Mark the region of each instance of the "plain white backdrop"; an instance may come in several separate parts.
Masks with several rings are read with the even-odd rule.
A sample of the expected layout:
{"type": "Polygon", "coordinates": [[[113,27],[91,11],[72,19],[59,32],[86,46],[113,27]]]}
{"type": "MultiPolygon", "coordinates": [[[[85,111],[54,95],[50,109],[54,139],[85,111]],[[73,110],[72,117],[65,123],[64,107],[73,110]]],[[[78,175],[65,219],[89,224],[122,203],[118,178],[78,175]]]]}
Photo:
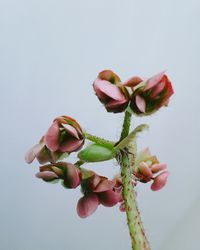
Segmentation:
{"type": "MultiPolygon", "coordinates": [[[[7,250],[103,250],[130,250],[130,242],[126,224],[125,214],[119,212],[117,206],[113,208],[99,207],[96,213],[84,221],[76,215],[76,203],[80,195],[79,190],[66,190],[62,186],[47,184],[33,177],[39,168],[36,161],[29,167],[24,161],[24,154],[28,148],[37,142],[47,129],[54,117],[65,114],[74,117],[87,131],[112,140],[118,139],[122,122],[122,114],[108,114],[94,95],[91,85],[100,70],[112,69],[124,80],[134,75],[149,77],[165,69],[173,84],[175,92],[168,108],[164,108],[151,117],[134,119],[132,126],[145,122],[150,125],[150,131],[139,136],[139,148],[149,146],[152,152],[156,154],[161,162],[166,162],[171,173],[168,184],[165,189],[155,193],[150,191],[149,185],[138,185],[138,199],[145,227],[153,250],[195,250],[199,248],[200,167],[199,162],[200,151],[199,147],[200,113],[199,83],[200,33],[199,27],[200,19],[200,2],[196,0],[170,0],[166,1],[156,0],[123,0],[92,0],[76,1],[62,0],[0,0],[0,103],[1,111],[0,138],[1,142],[0,233],[0,250],[7,250]]],[[[112,161],[88,166],[98,173],[111,177],[119,170],[112,161]]]]}

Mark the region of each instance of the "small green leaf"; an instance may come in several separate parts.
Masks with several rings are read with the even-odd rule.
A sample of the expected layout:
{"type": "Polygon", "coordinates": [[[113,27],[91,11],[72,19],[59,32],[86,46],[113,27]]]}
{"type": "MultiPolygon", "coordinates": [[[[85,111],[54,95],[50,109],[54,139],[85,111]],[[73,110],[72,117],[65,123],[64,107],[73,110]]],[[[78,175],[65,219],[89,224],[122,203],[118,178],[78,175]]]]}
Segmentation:
{"type": "Polygon", "coordinates": [[[120,150],[126,148],[124,147],[128,147],[129,144],[136,139],[137,134],[141,132],[146,129],[148,129],[148,125],[144,124],[140,124],[142,125],[137,126],[128,136],[118,143],[115,147],[116,150],[120,150]]]}
{"type": "Polygon", "coordinates": [[[105,147],[101,145],[96,144],[92,144],[86,147],[86,148],[79,152],[78,156],[80,160],[87,162],[97,162],[106,161],[111,159],[114,158],[115,154],[115,152],[114,148],[112,149],[105,147]]]}

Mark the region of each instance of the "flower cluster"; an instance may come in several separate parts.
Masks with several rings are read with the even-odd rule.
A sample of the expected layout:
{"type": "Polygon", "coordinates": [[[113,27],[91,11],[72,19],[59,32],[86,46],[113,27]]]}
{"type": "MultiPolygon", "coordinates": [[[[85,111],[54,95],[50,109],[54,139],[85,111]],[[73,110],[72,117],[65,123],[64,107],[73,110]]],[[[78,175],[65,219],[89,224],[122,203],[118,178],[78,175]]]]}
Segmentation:
{"type": "Polygon", "coordinates": [[[136,157],[136,161],[135,166],[136,164],[136,171],[133,173],[137,180],[143,183],[146,183],[152,181],[151,188],[153,191],[157,191],[164,187],[167,181],[167,180],[169,173],[166,169],[167,168],[166,164],[159,163],[159,162],[156,156],[152,156],[148,148],[145,148],[144,150],[138,153],[136,157]]]}
{"type": "MultiPolygon", "coordinates": [[[[60,116],[55,119],[50,127],[42,138],[39,143],[34,146],[26,153],[25,157],[26,163],[31,163],[36,158],[40,164],[50,163],[46,165],[40,166],[39,171],[35,176],[47,182],[53,182],[57,180],[61,180],[64,187],[71,189],[81,186],[81,190],[84,196],[78,201],[77,208],[77,212],[80,217],[84,218],[92,214],[100,204],[107,207],[111,207],[122,201],[121,190],[117,186],[117,180],[108,180],[108,178],[101,176],[92,171],[84,169],[79,167],[79,164],[74,164],[66,162],[60,161],[62,159],[67,155],[73,152],[80,150],[83,145],[85,140],[83,131],[78,123],[73,118],[66,116],[60,116]]],[[[96,161],[108,160],[113,158],[111,149],[100,146],[101,145],[91,144],[83,150],[79,152],[78,156],[81,161],[86,162],[91,161],[92,157],[96,161]]]]}
{"type": "Polygon", "coordinates": [[[169,99],[173,93],[173,89],[171,83],[168,78],[166,74],[163,72],[145,80],[139,77],[135,76],[124,82],[121,81],[119,77],[115,73],[110,70],[105,70],[100,72],[96,80],[94,81],[93,86],[95,92],[100,101],[103,103],[107,111],[115,113],[123,112],[127,107],[129,105],[132,112],[138,115],[149,115],[155,112],[163,106],[167,106],[169,99]]]}
{"type": "MultiPolygon", "coordinates": [[[[81,218],[85,218],[95,212],[99,205],[110,207],[120,204],[120,211],[125,211],[125,199],[123,199],[123,189],[122,178],[120,174],[111,180],[104,176],[99,175],[93,171],[82,168],[83,164],[94,162],[99,162],[118,158],[120,151],[116,146],[124,139],[128,139],[128,134],[118,142],[112,142],[90,135],[83,131],[81,127],[76,120],[68,116],[59,116],[53,120],[53,122],[47,131],[36,145],[31,148],[25,155],[25,159],[27,163],[32,163],[35,158],[41,164],[47,164],[41,166],[36,176],[46,182],[54,182],[60,180],[65,188],[72,189],[80,187],[83,196],[79,200],[77,204],[77,213],[81,218]],[[68,162],[64,162],[63,159],[73,152],[77,152],[78,161],[73,164],[68,162]],[[90,139],[93,143],[82,149],[86,139],[90,139]]],[[[162,107],[167,105],[173,92],[172,86],[167,76],[163,72],[146,80],[135,76],[124,82],[120,80],[119,76],[110,70],[101,71],[93,84],[93,87],[97,96],[108,112],[118,113],[127,110],[132,110],[133,113],[139,115],[150,115],[162,107]]],[[[160,190],[166,184],[169,173],[166,169],[166,165],[159,162],[156,156],[152,156],[148,148],[140,152],[135,154],[130,173],[132,177],[129,183],[135,185],[139,182],[145,183],[152,182],[151,189],[154,191],[160,190]]],[[[130,141],[129,139],[127,145],[123,146],[124,152],[129,148],[130,141]]]]}

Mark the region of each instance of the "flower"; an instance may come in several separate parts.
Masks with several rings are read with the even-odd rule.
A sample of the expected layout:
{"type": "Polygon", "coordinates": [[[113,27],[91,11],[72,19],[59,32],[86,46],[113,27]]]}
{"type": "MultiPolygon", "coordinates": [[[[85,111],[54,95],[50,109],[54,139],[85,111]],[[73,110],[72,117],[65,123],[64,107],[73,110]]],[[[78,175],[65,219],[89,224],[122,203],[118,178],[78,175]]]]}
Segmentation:
{"type": "Polygon", "coordinates": [[[112,181],[107,179],[106,177],[100,176],[95,173],[91,171],[90,170],[90,174],[88,178],[84,179],[81,183],[82,191],[84,195],[82,198],[80,198],[77,204],[77,211],[78,215],[82,218],[85,218],[94,213],[100,204],[107,207],[111,207],[115,205],[119,202],[121,201],[121,191],[120,193],[116,185],[116,188],[115,186],[116,182],[114,180],[112,181]]]}
{"type": "Polygon", "coordinates": [[[129,95],[125,87],[121,84],[120,85],[121,80],[120,79],[115,73],[110,70],[105,70],[101,72],[100,72],[96,80],[94,81],[93,86],[95,92],[100,101],[104,104],[107,111],[110,112],[116,113],[123,112],[126,108],[128,104],[129,100],[129,95]]]}
{"type": "Polygon", "coordinates": [[[63,159],[68,154],[72,152],[76,151],[80,149],[84,143],[84,136],[82,130],[80,126],[73,118],[66,116],[60,116],[55,119],[45,135],[41,138],[40,142],[31,148],[25,155],[25,161],[30,164],[35,158],[42,164],[49,162],[54,163],[59,160],[63,159]]]}
{"type": "Polygon", "coordinates": [[[145,183],[149,182],[153,180],[153,183],[151,184],[151,188],[153,191],[157,191],[164,187],[167,181],[169,174],[169,173],[166,169],[166,164],[162,164],[157,160],[156,156],[152,156],[148,148],[145,149],[136,155],[136,170],[134,174],[139,181],[145,183]]]}
{"type": "Polygon", "coordinates": [[[131,98],[130,106],[133,112],[140,115],[149,115],[153,113],[162,107],[167,105],[169,101],[169,99],[174,92],[171,83],[168,78],[166,74],[163,72],[152,77],[147,80],[142,82],[138,79],[138,82],[136,78],[133,82],[130,81],[124,84],[125,86],[134,87],[135,87],[132,95],[131,98]]]}
{"type": "Polygon", "coordinates": [[[49,129],[44,137],[44,140],[47,147],[50,151],[54,152],[58,151],[63,153],[66,152],[70,153],[76,151],[80,149],[84,143],[84,136],[81,128],[79,124],[73,118],[66,116],[61,116],[54,119],[53,123],[49,129]]]}
{"type": "Polygon", "coordinates": [[[44,164],[48,162],[52,162],[51,163],[55,162],[60,159],[64,158],[67,155],[60,152],[59,151],[53,152],[51,151],[46,147],[44,139],[44,136],[43,136],[38,144],[34,145],[31,149],[29,149],[25,155],[25,161],[30,164],[35,158],[37,159],[40,164],[44,164]]]}
{"type": "Polygon", "coordinates": [[[63,180],[63,183],[65,187],[70,188],[75,188],[80,185],[81,181],[81,171],[74,165],[70,163],[63,162],[59,162],[57,163],[45,165],[40,167],[40,172],[37,173],[36,176],[37,177],[42,179],[47,182],[59,179],[63,180]]]}

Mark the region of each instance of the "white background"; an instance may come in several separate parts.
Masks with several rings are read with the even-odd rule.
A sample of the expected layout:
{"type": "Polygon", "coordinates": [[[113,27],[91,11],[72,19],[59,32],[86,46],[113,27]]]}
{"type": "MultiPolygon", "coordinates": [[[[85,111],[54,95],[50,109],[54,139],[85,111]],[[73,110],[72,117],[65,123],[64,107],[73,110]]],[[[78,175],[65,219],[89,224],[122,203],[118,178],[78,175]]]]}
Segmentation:
{"type": "MultiPolygon", "coordinates": [[[[166,1],[156,0],[103,0],[99,1],[95,0],[74,1],[64,0],[0,0],[0,110],[1,114],[0,133],[1,142],[0,233],[0,250],[7,250],[111,250],[130,250],[130,241],[126,226],[125,214],[119,212],[117,206],[113,208],[99,207],[96,213],[84,221],[76,215],[76,203],[80,195],[79,190],[66,190],[62,186],[47,184],[34,177],[38,167],[37,161],[30,166],[24,163],[24,154],[28,148],[37,142],[50,125],[54,117],[65,114],[74,117],[87,131],[112,140],[118,139],[122,122],[122,114],[108,114],[94,95],[91,85],[100,70],[112,69],[124,80],[134,75],[149,77],[165,69],[173,83],[175,94],[172,98],[169,107],[148,118],[135,118],[133,125],[145,122],[150,125],[150,131],[138,137],[140,148],[149,146],[162,162],[166,162],[171,173],[167,187],[157,193],[150,191],[149,185],[138,185],[138,198],[145,227],[153,250],[188,250],[199,249],[200,197],[199,135],[200,127],[199,109],[200,105],[199,86],[200,2],[196,0],[170,0],[166,1]]],[[[88,166],[97,172],[111,177],[119,170],[112,161],[88,166]]]]}

